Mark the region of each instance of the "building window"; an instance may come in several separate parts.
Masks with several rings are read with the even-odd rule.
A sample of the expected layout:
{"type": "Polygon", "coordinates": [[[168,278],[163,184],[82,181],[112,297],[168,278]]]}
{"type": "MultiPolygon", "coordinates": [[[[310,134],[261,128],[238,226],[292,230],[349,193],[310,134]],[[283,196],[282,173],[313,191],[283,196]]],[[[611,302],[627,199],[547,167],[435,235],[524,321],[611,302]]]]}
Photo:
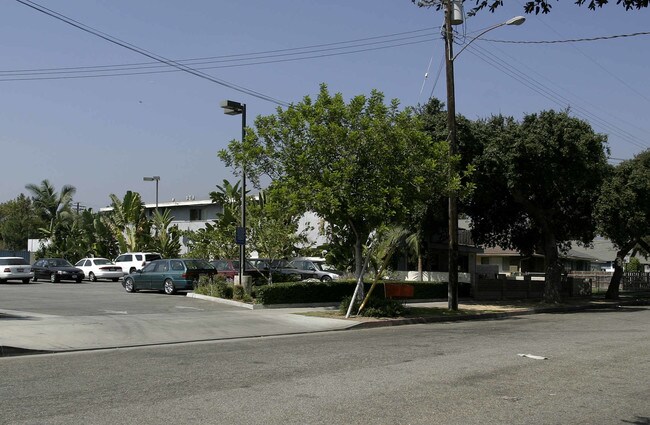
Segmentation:
{"type": "Polygon", "coordinates": [[[195,221],[202,220],[202,210],[200,209],[190,209],[190,221],[195,221]]]}

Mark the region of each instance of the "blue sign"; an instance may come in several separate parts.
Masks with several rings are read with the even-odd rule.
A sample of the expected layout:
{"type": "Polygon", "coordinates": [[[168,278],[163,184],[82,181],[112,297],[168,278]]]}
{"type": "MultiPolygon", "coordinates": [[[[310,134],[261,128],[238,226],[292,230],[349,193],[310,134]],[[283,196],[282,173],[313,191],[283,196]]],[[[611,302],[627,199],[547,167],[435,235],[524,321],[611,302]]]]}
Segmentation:
{"type": "Polygon", "coordinates": [[[236,230],[236,236],[235,238],[236,244],[241,245],[245,245],[246,243],[246,231],[244,227],[237,227],[236,230]]]}

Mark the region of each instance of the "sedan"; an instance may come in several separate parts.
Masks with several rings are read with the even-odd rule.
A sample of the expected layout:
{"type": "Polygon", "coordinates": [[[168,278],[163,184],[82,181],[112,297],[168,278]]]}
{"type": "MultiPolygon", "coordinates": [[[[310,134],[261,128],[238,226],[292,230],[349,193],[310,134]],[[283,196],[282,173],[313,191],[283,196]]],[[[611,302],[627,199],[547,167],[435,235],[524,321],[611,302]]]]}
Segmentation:
{"type": "Polygon", "coordinates": [[[128,275],[124,277],[123,284],[126,291],[131,293],[143,289],[162,290],[169,295],[173,294],[178,290],[193,290],[199,279],[199,275],[204,275],[213,276],[217,274],[216,268],[207,261],[198,259],[163,259],[153,261],[148,264],[142,269],[128,275]]]}
{"type": "Polygon", "coordinates": [[[80,283],[85,277],[84,273],[81,269],[74,267],[71,263],[64,259],[60,258],[47,258],[38,260],[32,267],[33,275],[33,281],[37,281],[39,278],[48,279],[54,284],[63,280],[71,280],[80,283]]]}
{"type": "Polygon", "coordinates": [[[115,282],[124,275],[122,268],[109,260],[105,258],[84,258],[76,263],[75,266],[81,269],[91,282],[95,282],[99,279],[109,279],[115,282]]]}
{"type": "Polygon", "coordinates": [[[31,267],[25,259],[21,257],[0,257],[0,283],[4,283],[8,280],[20,280],[24,283],[29,283],[32,277],[31,267]]]}

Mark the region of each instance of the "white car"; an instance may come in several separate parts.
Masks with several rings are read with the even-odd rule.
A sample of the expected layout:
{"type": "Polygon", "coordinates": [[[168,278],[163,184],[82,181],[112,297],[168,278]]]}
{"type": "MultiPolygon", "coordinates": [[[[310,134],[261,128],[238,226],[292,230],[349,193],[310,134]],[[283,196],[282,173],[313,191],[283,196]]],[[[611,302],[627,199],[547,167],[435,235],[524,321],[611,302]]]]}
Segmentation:
{"type": "Polygon", "coordinates": [[[85,258],[78,261],[74,266],[81,269],[91,282],[95,282],[99,279],[109,279],[115,282],[124,275],[122,268],[105,258],[85,258]]]}
{"type": "Polygon", "coordinates": [[[21,257],[0,257],[0,283],[4,283],[8,280],[20,280],[25,284],[29,283],[33,275],[28,261],[21,257]]]}
{"type": "Polygon", "coordinates": [[[130,253],[124,253],[119,255],[115,260],[115,264],[121,267],[124,274],[130,274],[142,269],[147,264],[152,261],[162,259],[161,255],[157,253],[145,252],[132,252],[130,253]]]}

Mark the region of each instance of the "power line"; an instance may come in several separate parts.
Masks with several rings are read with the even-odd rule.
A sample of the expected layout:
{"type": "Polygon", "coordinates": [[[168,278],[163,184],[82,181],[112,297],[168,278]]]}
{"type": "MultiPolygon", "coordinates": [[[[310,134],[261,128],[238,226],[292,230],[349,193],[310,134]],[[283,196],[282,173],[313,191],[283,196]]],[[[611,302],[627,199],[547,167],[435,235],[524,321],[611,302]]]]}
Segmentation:
{"type": "MultiPolygon", "coordinates": [[[[183,63],[196,63],[201,64],[217,62],[221,62],[220,59],[241,58],[241,60],[258,58],[262,55],[271,55],[271,57],[304,54],[363,46],[371,45],[424,37],[430,37],[438,34],[429,28],[389,34],[344,41],[318,44],[291,48],[279,49],[255,52],[223,55],[196,58],[182,59],[175,60],[176,62],[183,63]],[[424,32],[424,34],[408,36],[409,37],[394,38],[394,37],[424,32]],[[389,39],[382,41],[373,41],[368,43],[354,44],[371,40],[378,40],[380,39],[389,39]],[[276,53],[285,53],[287,52],[297,52],[295,53],[275,55],[272,55],[276,53]],[[342,47],[330,48],[331,46],[342,46],[342,47]],[[350,46],[343,46],[341,45],[350,44],[350,46]]],[[[9,73],[22,73],[55,71],[76,70],[100,70],[106,68],[136,67],[155,64],[157,68],[165,65],[159,65],[159,61],[134,63],[105,65],[49,68],[6,70],[0,70],[0,74],[9,73]]]]}
{"type": "Polygon", "coordinates": [[[18,2],[42,13],[59,20],[67,24],[94,35],[105,40],[154,60],[168,65],[188,73],[218,84],[263,100],[283,106],[290,106],[287,102],[282,101],[248,88],[216,78],[185,65],[158,55],[95,29],[52,10],[28,0],[15,0],[18,2]]]}
{"type": "Polygon", "coordinates": [[[645,149],[649,146],[626,131],[612,124],[579,105],[572,104],[572,102],[561,94],[548,87],[502,60],[491,53],[484,51],[475,45],[471,45],[468,50],[479,59],[500,70],[514,79],[556,104],[562,107],[571,106],[571,110],[577,115],[590,120],[595,124],[607,130],[611,133],[618,135],[622,140],[641,148],[645,149]]]}
{"type": "MultiPolygon", "coordinates": [[[[127,67],[124,65],[116,65],[115,69],[110,68],[86,70],[81,67],[77,70],[74,68],[48,68],[56,71],[46,71],[30,70],[29,72],[19,73],[16,71],[0,71],[0,81],[19,81],[42,80],[82,78],[153,74],[183,71],[179,69],[171,70],[167,69],[151,71],[133,72],[119,72],[122,71],[157,68],[166,68],[166,65],[154,65],[127,67]],[[81,75],[69,75],[67,74],[83,74],[81,75]]],[[[257,61],[253,58],[248,59],[250,62],[211,66],[193,67],[193,69],[199,70],[229,68],[250,66],[275,63],[291,62],[312,59],[353,54],[405,46],[430,42],[432,39],[421,40],[362,49],[331,53],[281,59],[257,61]]],[[[210,61],[204,63],[219,63],[222,61],[210,61]]]]}
{"type": "Polygon", "coordinates": [[[484,38],[480,40],[484,41],[497,43],[518,44],[558,44],[565,43],[588,42],[593,41],[608,40],[620,38],[635,37],[645,35],[650,35],[650,32],[637,32],[629,34],[624,34],[605,36],[600,36],[588,38],[569,39],[557,40],[528,41],[520,41],[504,40],[490,39],[484,38]]]}

